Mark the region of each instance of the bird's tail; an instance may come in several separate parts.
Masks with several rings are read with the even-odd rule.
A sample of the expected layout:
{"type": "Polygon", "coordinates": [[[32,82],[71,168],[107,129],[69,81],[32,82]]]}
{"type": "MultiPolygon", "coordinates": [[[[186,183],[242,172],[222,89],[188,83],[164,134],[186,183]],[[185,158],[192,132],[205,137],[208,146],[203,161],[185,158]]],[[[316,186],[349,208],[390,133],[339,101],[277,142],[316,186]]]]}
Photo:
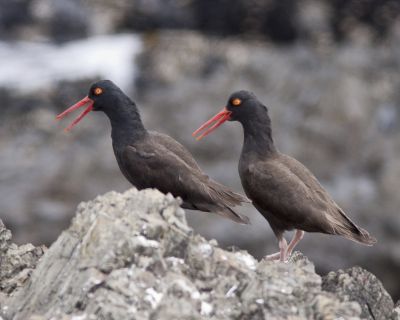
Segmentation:
{"type": "Polygon", "coordinates": [[[250,220],[247,216],[241,215],[236,212],[231,208],[230,207],[226,207],[220,208],[222,207],[217,207],[213,210],[211,210],[217,214],[222,216],[228,218],[233,221],[242,224],[250,224],[250,220]]]}
{"type": "Polygon", "coordinates": [[[377,241],[375,237],[371,236],[366,230],[358,226],[346,215],[342,209],[338,208],[340,215],[340,219],[332,219],[331,224],[332,229],[334,234],[340,235],[348,239],[364,245],[370,246],[374,245],[377,241]]]}
{"type": "Polygon", "coordinates": [[[208,185],[209,189],[209,191],[214,199],[215,198],[216,198],[227,206],[233,206],[240,205],[243,203],[250,203],[251,201],[245,196],[240,194],[233,191],[227,187],[218,183],[215,181],[211,180],[208,185]]]}
{"type": "Polygon", "coordinates": [[[357,228],[357,232],[355,233],[353,233],[349,236],[345,238],[348,238],[350,240],[369,246],[370,246],[374,245],[377,241],[375,237],[371,236],[365,229],[358,227],[357,228]]]}
{"type": "Polygon", "coordinates": [[[239,205],[243,203],[247,203],[251,202],[248,198],[240,194],[233,191],[227,187],[216,182],[212,180],[208,184],[208,188],[210,196],[215,201],[215,206],[210,210],[220,215],[242,224],[249,224],[250,222],[248,217],[239,214],[232,209],[232,207],[239,205]]]}
{"type": "Polygon", "coordinates": [[[205,203],[196,203],[196,204],[184,202],[182,205],[183,208],[187,209],[204,211],[205,212],[211,212],[219,215],[225,218],[227,218],[235,222],[242,224],[250,224],[250,221],[248,217],[237,213],[231,208],[227,206],[223,206],[215,204],[205,203]]]}

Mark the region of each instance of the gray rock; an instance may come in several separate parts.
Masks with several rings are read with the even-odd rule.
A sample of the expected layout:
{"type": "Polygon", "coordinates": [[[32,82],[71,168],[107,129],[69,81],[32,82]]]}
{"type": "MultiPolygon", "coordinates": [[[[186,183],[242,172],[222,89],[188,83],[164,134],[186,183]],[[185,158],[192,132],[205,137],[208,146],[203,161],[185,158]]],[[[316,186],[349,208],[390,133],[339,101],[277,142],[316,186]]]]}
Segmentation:
{"type": "Polygon", "coordinates": [[[360,38],[378,42],[388,37],[396,26],[399,10],[396,0],[365,1],[351,0],[344,1],[310,0],[253,0],[249,1],[243,0],[228,1],[224,0],[202,0],[176,1],[154,0],[150,1],[136,0],[103,1],[89,0],[22,0],[14,1],[0,0],[0,37],[8,39],[17,38],[41,38],[46,37],[59,42],[78,38],[94,32],[142,31],[149,31],[171,29],[192,29],[221,36],[232,35],[245,35],[259,38],[278,43],[292,43],[298,41],[313,41],[324,44],[336,41],[345,41],[360,42],[360,38]]]}
{"type": "Polygon", "coordinates": [[[362,311],[362,317],[368,319],[389,319],[393,312],[394,304],[389,294],[384,289],[382,284],[374,275],[359,267],[354,267],[343,271],[342,269],[336,272],[331,272],[323,278],[323,282],[322,286],[324,290],[334,293],[341,298],[342,301],[356,301],[360,304],[362,311]]]}
{"type": "Polygon", "coordinates": [[[393,319],[398,320],[400,319],[400,299],[396,304],[393,314],[393,319]]]}
{"type": "Polygon", "coordinates": [[[11,242],[11,232],[7,229],[5,227],[2,221],[0,219],[0,308],[3,298],[7,295],[11,293],[18,288],[24,285],[29,278],[32,271],[35,268],[38,261],[45,251],[46,249],[44,246],[36,247],[31,244],[27,244],[19,246],[11,242]]]}
{"type": "MultiPolygon", "coordinates": [[[[180,201],[154,190],[139,191],[132,189],[122,194],[111,192],[78,206],[77,213],[70,226],[47,251],[40,261],[26,285],[10,295],[2,307],[4,319],[25,319],[38,320],[54,318],[61,319],[280,319],[361,319],[373,312],[375,319],[393,312],[393,304],[385,290],[372,275],[356,267],[357,272],[347,274],[346,297],[342,296],[343,292],[328,286],[329,291],[324,290],[326,279],[335,278],[330,274],[323,282],[308,259],[298,252],[294,254],[289,263],[257,261],[245,251],[226,251],[218,247],[215,240],[208,241],[196,234],[187,226],[183,210],[179,206],[180,201]],[[362,293],[365,287],[373,289],[369,296],[362,293]],[[364,307],[367,303],[372,306],[368,312],[364,307]]],[[[9,241],[9,233],[1,232],[0,242],[9,241]]]]}

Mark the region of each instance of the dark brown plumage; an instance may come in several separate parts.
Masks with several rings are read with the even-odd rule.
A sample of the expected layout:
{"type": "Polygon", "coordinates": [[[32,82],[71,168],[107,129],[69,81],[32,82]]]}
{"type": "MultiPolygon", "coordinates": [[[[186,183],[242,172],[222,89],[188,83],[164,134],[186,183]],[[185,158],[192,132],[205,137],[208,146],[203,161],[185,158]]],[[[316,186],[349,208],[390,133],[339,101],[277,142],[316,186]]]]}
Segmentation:
{"type": "Polygon", "coordinates": [[[365,230],[357,226],[334,201],[308,169],[295,159],[278,151],[274,145],[272,137],[271,123],[267,108],[259,102],[255,95],[246,91],[240,91],[232,94],[225,109],[197,130],[194,134],[201,132],[217,120],[213,127],[204,132],[198,139],[203,137],[227,120],[238,121],[242,124],[244,132],[244,141],[239,163],[239,172],[242,184],[247,196],[251,199],[253,204],[267,220],[279,241],[280,252],[268,257],[272,259],[279,258],[284,262],[301,239],[304,231],[340,235],[354,241],[367,245],[375,244],[376,240],[365,230]],[[283,236],[284,231],[296,229],[293,239],[288,246],[283,236]]]}
{"type": "Polygon", "coordinates": [[[104,80],[94,83],[90,88],[88,96],[58,116],[59,120],[70,112],[89,103],[89,107],[67,129],[71,129],[81,118],[91,110],[104,112],[110,120],[112,128],[112,139],[113,149],[120,169],[126,178],[138,189],[155,188],[164,193],[170,193],[176,197],[180,197],[183,201],[182,207],[184,208],[216,213],[239,223],[246,224],[250,222],[247,217],[239,215],[231,208],[244,202],[249,202],[247,198],[216,182],[203,173],[188,150],[172,138],[160,133],[147,131],[144,127],[135,103],[128,98],[115,84],[108,80],[104,80]]]}

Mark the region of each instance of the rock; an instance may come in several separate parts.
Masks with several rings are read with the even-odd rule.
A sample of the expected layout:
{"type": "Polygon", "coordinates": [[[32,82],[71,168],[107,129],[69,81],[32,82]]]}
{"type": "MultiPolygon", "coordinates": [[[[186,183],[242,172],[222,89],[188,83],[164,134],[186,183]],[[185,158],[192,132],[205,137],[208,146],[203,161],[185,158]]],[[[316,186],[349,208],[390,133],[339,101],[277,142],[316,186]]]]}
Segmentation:
{"type": "Polygon", "coordinates": [[[0,219],[0,306],[4,296],[13,293],[18,288],[24,285],[29,278],[32,271],[45,251],[47,249],[43,246],[35,247],[31,244],[27,244],[19,246],[15,244],[11,243],[11,232],[7,229],[5,227],[2,221],[0,219]]]}
{"type": "Polygon", "coordinates": [[[361,316],[366,319],[388,319],[392,316],[394,304],[389,294],[384,289],[382,284],[374,275],[359,267],[354,267],[344,271],[340,270],[336,272],[331,272],[323,278],[322,288],[326,291],[331,292],[339,296],[342,301],[357,301],[361,307],[362,311],[361,316]]]}
{"type": "Polygon", "coordinates": [[[400,299],[396,304],[393,314],[393,319],[398,320],[400,319],[400,299]]]}
{"type": "Polygon", "coordinates": [[[84,7],[82,0],[57,0],[53,1],[45,0],[24,0],[9,2],[5,0],[0,0],[0,37],[12,40],[18,39],[31,40],[43,40],[43,38],[49,38],[58,42],[62,42],[84,37],[88,35],[88,22],[89,7],[84,7]]]}
{"type": "MultiPolygon", "coordinates": [[[[25,286],[10,294],[2,306],[4,319],[40,320],[53,318],[69,320],[76,319],[296,319],[360,319],[373,313],[375,319],[393,312],[393,304],[384,288],[376,283],[376,277],[357,267],[355,272],[346,274],[346,292],[331,289],[333,285],[324,290],[328,279],[334,278],[333,273],[323,280],[315,272],[313,264],[297,251],[288,263],[257,261],[245,251],[226,251],[220,248],[214,240],[208,241],[196,234],[187,225],[183,210],[179,207],[180,201],[155,190],[130,190],[122,194],[111,192],[78,206],[77,213],[70,226],[44,254],[25,286]],[[363,293],[365,287],[374,289],[370,296],[363,293]],[[372,304],[371,309],[365,310],[365,304],[372,304]]],[[[9,232],[1,232],[1,249],[10,237],[9,232]]]]}
{"type": "Polygon", "coordinates": [[[289,44],[298,41],[310,41],[325,45],[333,41],[344,41],[361,42],[360,38],[369,41],[380,41],[396,30],[396,22],[399,15],[399,6],[397,0],[380,0],[370,1],[348,0],[344,1],[292,0],[247,0],[202,0],[172,1],[154,0],[150,1],[128,0],[109,1],[79,0],[24,0],[14,1],[0,0],[0,38],[30,38],[41,39],[45,37],[60,42],[83,37],[91,33],[112,33],[129,30],[138,31],[149,31],[171,29],[190,29],[221,36],[232,35],[242,35],[260,38],[279,44],[289,44]]]}
{"type": "Polygon", "coordinates": [[[101,2],[90,0],[90,4],[103,16],[103,20],[110,21],[111,30],[130,29],[137,31],[150,31],[170,29],[190,29],[219,36],[236,35],[242,35],[264,39],[279,44],[286,44],[298,41],[310,41],[325,45],[335,41],[350,41],[354,42],[369,41],[380,41],[396,29],[396,20],[399,15],[399,6],[396,0],[367,1],[361,2],[357,0],[335,1],[302,0],[298,1],[288,0],[253,0],[249,1],[243,0],[230,1],[226,0],[206,0],[172,1],[155,0],[149,1],[119,0],[117,5],[113,2],[101,2]]]}

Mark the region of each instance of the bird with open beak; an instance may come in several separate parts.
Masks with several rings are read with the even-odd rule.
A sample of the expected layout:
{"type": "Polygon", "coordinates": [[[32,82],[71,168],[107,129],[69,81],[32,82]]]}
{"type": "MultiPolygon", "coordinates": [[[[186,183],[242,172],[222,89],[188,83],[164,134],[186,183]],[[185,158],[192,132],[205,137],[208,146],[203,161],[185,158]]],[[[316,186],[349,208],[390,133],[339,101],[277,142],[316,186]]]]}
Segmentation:
{"type": "Polygon", "coordinates": [[[338,235],[365,245],[372,245],[377,241],[367,231],[357,226],[335,202],[310,171],[302,164],[295,159],[278,151],[272,137],[271,120],[268,113],[268,109],[261,103],[253,93],[246,91],[239,91],[232,94],[228,100],[226,107],[199,128],[193,134],[199,140],[206,136],[227,121],[239,121],[243,127],[244,137],[243,146],[239,162],[239,173],[244,190],[257,210],[262,214],[269,223],[278,240],[280,252],[267,256],[267,259],[278,259],[286,261],[299,241],[303,238],[304,231],[338,235]],[[285,231],[294,230],[296,230],[290,243],[288,245],[283,235],[285,231]]]}
{"type": "Polygon", "coordinates": [[[143,124],[136,104],[112,82],[108,80],[102,80],[93,84],[90,88],[87,96],[57,116],[58,121],[75,110],[85,107],[84,111],[65,129],[69,131],[91,111],[103,111],[111,122],[112,131],[111,135],[114,153],[121,171],[130,183],[138,189],[155,188],[166,194],[170,192],[173,196],[182,198],[182,208],[216,213],[239,223],[249,224],[248,218],[234,211],[233,207],[249,201],[246,197],[234,192],[230,189],[205,175],[187,149],[175,140],[167,135],[147,130],[143,124]]]}

